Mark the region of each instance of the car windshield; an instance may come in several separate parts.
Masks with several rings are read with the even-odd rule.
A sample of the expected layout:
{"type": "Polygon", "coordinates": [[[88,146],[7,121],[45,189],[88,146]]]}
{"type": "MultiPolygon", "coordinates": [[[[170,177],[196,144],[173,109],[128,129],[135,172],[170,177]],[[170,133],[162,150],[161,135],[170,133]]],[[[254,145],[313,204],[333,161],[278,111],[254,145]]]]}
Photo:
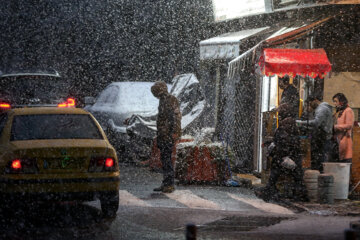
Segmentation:
{"type": "Polygon", "coordinates": [[[69,114],[52,114],[47,115],[23,115],[15,116],[13,122],[11,132],[11,141],[44,139],[103,139],[103,138],[94,122],[89,115],[69,114]]]}
{"type": "Polygon", "coordinates": [[[116,104],[116,101],[118,97],[118,93],[119,89],[117,86],[109,86],[101,93],[97,101],[97,103],[102,104],[116,104]]]}
{"type": "Polygon", "coordinates": [[[118,102],[121,103],[122,107],[125,109],[132,109],[132,111],[156,111],[156,110],[158,106],[158,99],[153,96],[150,89],[151,89],[151,84],[134,84],[132,85],[124,86],[120,88],[118,102]]]}
{"type": "Polygon", "coordinates": [[[111,105],[120,111],[139,112],[149,112],[156,111],[158,106],[158,99],[153,96],[150,89],[153,83],[138,83],[134,82],[130,83],[129,82],[125,82],[117,85],[111,85],[104,90],[100,95],[96,103],[96,106],[111,105]]]}

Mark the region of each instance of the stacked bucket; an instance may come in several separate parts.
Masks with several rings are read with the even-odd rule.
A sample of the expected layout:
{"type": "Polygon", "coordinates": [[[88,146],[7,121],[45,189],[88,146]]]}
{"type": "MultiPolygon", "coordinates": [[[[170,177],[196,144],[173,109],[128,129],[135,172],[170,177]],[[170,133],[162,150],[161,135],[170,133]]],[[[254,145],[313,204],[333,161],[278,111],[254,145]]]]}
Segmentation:
{"type": "Polygon", "coordinates": [[[306,186],[308,194],[308,197],[311,202],[318,202],[322,204],[332,204],[334,203],[335,191],[334,179],[333,175],[329,174],[320,174],[320,172],[316,170],[307,170],[304,174],[304,182],[306,186]]]}
{"type": "Polygon", "coordinates": [[[308,195],[309,200],[312,202],[316,202],[318,198],[318,177],[320,174],[320,172],[316,170],[306,170],[304,174],[304,182],[307,189],[308,195]]]}
{"type": "Polygon", "coordinates": [[[330,174],[319,174],[318,177],[318,202],[322,204],[332,204],[334,203],[335,193],[334,176],[330,174]]]}

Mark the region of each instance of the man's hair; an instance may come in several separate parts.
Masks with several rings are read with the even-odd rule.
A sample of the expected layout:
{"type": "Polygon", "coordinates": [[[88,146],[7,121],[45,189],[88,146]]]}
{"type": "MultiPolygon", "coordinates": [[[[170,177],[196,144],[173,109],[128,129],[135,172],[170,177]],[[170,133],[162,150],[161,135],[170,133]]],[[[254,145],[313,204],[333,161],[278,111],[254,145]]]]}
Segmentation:
{"type": "Polygon", "coordinates": [[[309,102],[316,100],[322,101],[322,96],[321,96],[318,94],[312,93],[314,94],[310,94],[307,98],[306,101],[309,102]]]}
{"type": "Polygon", "coordinates": [[[336,94],[332,97],[333,101],[336,97],[339,101],[339,102],[345,105],[349,104],[348,103],[348,100],[347,99],[343,93],[338,93],[336,94]]]}
{"type": "Polygon", "coordinates": [[[283,76],[285,77],[281,77],[280,76],[279,81],[281,81],[286,84],[289,84],[290,80],[289,76],[287,75],[283,76]]]}
{"type": "Polygon", "coordinates": [[[161,92],[168,92],[166,83],[162,81],[158,81],[151,87],[151,91],[154,95],[155,92],[155,94],[161,92]]]}

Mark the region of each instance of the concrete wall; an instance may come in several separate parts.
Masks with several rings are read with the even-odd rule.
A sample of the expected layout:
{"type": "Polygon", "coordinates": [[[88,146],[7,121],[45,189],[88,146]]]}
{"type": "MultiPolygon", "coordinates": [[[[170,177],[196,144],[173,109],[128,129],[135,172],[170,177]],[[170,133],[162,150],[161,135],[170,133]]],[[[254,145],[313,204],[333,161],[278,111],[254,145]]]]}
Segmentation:
{"type": "Polygon", "coordinates": [[[324,83],[324,101],[325,101],[333,105],[332,101],[332,97],[338,92],[344,93],[348,100],[351,108],[360,108],[360,100],[359,96],[360,88],[360,72],[343,72],[341,73],[332,73],[327,77],[325,78],[324,83]]]}
{"type": "Polygon", "coordinates": [[[349,106],[354,110],[355,117],[355,121],[359,121],[360,97],[359,99],[360,85],[360,72],[343,72],[339,73],[332,73],[324,79],[324,101],[325,101],[334,106],[332,101],[332,97],[337,93],[341,92],[345,95],[349,102],[349,106]]]}

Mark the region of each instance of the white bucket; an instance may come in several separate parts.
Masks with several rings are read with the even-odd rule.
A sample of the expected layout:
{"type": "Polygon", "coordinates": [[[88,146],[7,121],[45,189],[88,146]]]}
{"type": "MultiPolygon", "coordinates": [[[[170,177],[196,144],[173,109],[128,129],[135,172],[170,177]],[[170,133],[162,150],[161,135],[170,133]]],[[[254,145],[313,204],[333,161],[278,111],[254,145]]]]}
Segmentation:
{"type": "Polygon", "coordinates": [[[347,199],[348,197],[349,187],[350,173],[350,169],[351,163],[340,163],[330,162],[328,163],[323,163],[324,169],[324,173],[332,174],[334,176],[335,194],[335,199],[347,199]]]}

